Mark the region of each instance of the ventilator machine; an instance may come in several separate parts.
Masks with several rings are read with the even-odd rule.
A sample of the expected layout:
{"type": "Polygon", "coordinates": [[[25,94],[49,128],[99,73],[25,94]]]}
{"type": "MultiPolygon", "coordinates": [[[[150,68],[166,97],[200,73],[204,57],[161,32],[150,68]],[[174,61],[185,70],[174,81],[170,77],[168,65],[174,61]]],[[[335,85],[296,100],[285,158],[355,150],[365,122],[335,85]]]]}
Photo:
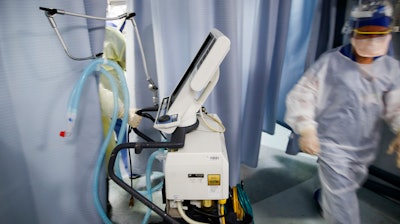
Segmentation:
{"type": "Polygon", "coordinates": [[[146,141],[140,142],[122,142],[123,131],[118,132],[117,145],[111,154],[108,166],[108,175],[117,184],[149,208],[143,223],[147,223],[147,219],[152,210],[169,223],[236,223],[227,221],[228,211],[235,214],[234,221],[239,217],[244,217],[243,209],[239,210],[240,189],[231,189],[229,185],[229,164],[224,134],[225,128],[217,114],[208,114],[203,105],[219,80],[220,71],[219,67],[230,50],[230,41],[225,35],[215,28],[210,31],[171,95],[164,98],[159,103],[157,92],[158,88],[147,73],[147,68],[139,34],[133,18],[136,13],[127,13],[115,18],[102,18],[67,12],[63,10],[40,7],[44,12],[56,34],[68,57],[74,60],[94,60],[87,68],[72,92],[69,102],[67,114],[67,129],[60,132],[60,137],[69,137],[73,132],[74,124],[77,119],[80,94],[88,76],[101,74],[106,76],[112,87],[114,107],[110,129],[102,145],[96,167],[92,193],[97,210],[104,223],[112,223],[100,203],[98,186],[101,167],[104,162],[106,146],[110,140],[117,119],[122,113],[122,127],[126,126],[132,116],[129,107],[129,96],[123,72],[116,62],[101,58],[102,53],[97,53],[87,57],[74,57],[69,51],[58,28],[54,18],[57,14],[104,20],[123,19],[132,21],[138,41],[141,52],[147,79],[153,93],[153,106],[137,110],[135,114],[149,118],[154,122],[153,128],[160,132],[164,139],[159,141],[153,140],[134,127],[135,132],[146,141]],[[138,154],[147,148],[159,149],[149,159],[146,173],[147,191],[141,192],[128,185],[122,178],[115,165],[120,151],[124,149],[133,149],[138,154]],[[164,182],[163,186],[150,187],[151,163],[158,154],[164,155],[164,182]],[[122,84],[123,91],[123,112],[118,111],[118,90],[112,76],[102,66],[111,66],[117,73],[122,84]],[[160,208],[152,202],[151,194],[162,187],[165,209],[160,208]],[[154,118],[147,114],[152,113],[156,114],[154,118]]]}
{"type": "MultiPolygon", "coordinates": [[[[212,29],[180,81],[171,95],[162,99],[157,111],[154,124],[154,128],[171,135],[170,140],[165,142],[141,142],[121,144],[114,149],[109,167],[110,177],[118,184],[138,198],[142,197],[115,175],[113,171],[115,157],[119,150],[126,148],[134,148],[139,153],[144,148],[167,148],[164,171],[165,175],[166,214],[174,218],[181,218],[191,224],[193,220],[185,214],[183,203],[187,203],[194,207],[211,206],[216,202],[224,203],[229,197],[229,166],[222,123],[216,114],[205,114],[203,104],[215,86],[219,78],[219,67],[230,48],[230,40],[217,29],[212,29]]],[[[149,207],[155,206],[143,197],[149,207]]],[[[159,210],[158,214],[163,215],[164,211],[159,210]]],[[[158,208],[154,209],[157,213],[158,208]]]]}

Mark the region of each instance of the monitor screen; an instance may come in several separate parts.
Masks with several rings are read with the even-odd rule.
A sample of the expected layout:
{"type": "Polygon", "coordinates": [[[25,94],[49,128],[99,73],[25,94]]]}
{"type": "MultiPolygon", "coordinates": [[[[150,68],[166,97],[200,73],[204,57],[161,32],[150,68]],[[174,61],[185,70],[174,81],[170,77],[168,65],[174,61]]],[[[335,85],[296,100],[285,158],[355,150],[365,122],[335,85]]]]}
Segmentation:
{"type": "Polygon", "coordinates": [[[200,49],[197,53],[193,60],[178,84],[174,90],[170,97],[170,105],[172,105],[178,95],[181,91],[185,84],[189,82],[190,79],[191,81],[192,76],[194,76],[204,60],[204,59],[207,55],[207,49],[211,48],[215,42],[215,38],[212,33],[210,33],[205,40],[202,45],[200,49]]]}
{"type": "Polygon", "coordinates": [[[219,67],[228,52],[230,48],[230,40],[217,29],[212,29],[206,38],[178,84],[171,95],[163,99],[160,105],[154,125],[155,128],[170,134],[179,126],[188,126],[196,122],[196,114],[215,86],[219,77],[219,67]]]}

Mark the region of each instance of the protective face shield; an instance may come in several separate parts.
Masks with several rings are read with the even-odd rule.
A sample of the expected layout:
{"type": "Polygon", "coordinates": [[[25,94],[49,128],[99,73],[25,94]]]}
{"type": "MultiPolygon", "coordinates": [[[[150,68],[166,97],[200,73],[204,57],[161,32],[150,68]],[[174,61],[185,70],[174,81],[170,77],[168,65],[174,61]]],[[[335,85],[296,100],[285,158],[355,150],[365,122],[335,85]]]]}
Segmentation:
{"type": "Polygon", "coordinates": [[[353,47],[357,54],[363,57],[376,57],[384,55],[388,52],[389,45],[392,37],[390,34],[389,34],[381,36],[361,39],[353,37],[351,39],[351,43],[353,47]]]}
{"type": "Polygon", "coordinates": [[[386,0],[366,0],[362,1],[359,1],[358,5],[351,11],[351,24],[353,31],[353,36],[351,39],[351,43],[355,51],[359,56],[366,57],[376,57],[384,55],[388,52],[389,45],[391,40],[391,34],[392,30],[391,27],[393,8],[390,2],[386,0]]]}

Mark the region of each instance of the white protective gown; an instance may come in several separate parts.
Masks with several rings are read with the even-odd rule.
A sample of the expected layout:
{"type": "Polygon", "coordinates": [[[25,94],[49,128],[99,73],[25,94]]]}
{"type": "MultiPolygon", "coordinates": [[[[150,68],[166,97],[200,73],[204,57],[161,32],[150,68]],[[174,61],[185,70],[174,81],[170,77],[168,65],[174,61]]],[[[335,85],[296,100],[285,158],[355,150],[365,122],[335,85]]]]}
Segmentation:
{"type": "Polygon", "coordinates": [[[350,223],[355,224],[360,223],[358,203],[356,191],[365,180],[368,173],[368,167],[375,158],[379,143],[382,121],[386,120],[395,133],[400,131],[400,66],[398,61],[388,55],[377,58],[372,64],[359,64],[342,54],[338,48],[324,54],[306,71],[304,75],[287,96],[285,122],[292,127],[295,133],[300,133],[304,128],[312,126],[317,129],[321,147],[321,151],[319,155],[319,174],[322,192],[322,204],[325,218],[331,223],[350,223]]]}

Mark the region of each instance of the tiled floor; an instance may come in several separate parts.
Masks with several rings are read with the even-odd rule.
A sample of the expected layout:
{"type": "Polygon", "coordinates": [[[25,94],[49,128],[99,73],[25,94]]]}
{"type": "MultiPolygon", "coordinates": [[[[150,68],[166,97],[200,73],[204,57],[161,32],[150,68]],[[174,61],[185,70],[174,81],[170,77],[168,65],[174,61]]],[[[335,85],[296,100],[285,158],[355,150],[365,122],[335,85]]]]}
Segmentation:
{"type": "MultiPolygon", "coordinates": [[[[325,223],[323,218],[319,214],[315,206],[312,196],[313,192],[318,186],[316,158],[299,154],[295,156],[287,155],[277,146],[272,144],[267,146],[263,142],[260,151],[259,163],[256,169],[246,167],[242,166],[242,179],[244,182],[244,188],[252,204],[254,215],[254,221],[258,224],[314,224],[325,223]]],[[[400,224],[400,204],[394,202],[366,189],[362,188],[359,192],[361,219],[363,224],[400,224]]],[[[137,201],[132,209],[128,207],[130,195],[111,181],[110,190],[110,200],[113,207],[112,214],[112,219],[115,223],[126,224],[131,223],[135,224],[142,223],[143,218],[148,208],[137,201]]],[[[161,193],[157,192],[154,196],[154,202],[162,208],[166,207],[161,201],[161,193]]],[[[157,223],[161,221],[161,218],[153,212],[147,223],[157,223]]],[[[144,187],[144,179],[140,179],[135,182],[137,190],[144,187]]],[[[155,179],[157,179],[161,175],[155,174],[155,179]]]]}

